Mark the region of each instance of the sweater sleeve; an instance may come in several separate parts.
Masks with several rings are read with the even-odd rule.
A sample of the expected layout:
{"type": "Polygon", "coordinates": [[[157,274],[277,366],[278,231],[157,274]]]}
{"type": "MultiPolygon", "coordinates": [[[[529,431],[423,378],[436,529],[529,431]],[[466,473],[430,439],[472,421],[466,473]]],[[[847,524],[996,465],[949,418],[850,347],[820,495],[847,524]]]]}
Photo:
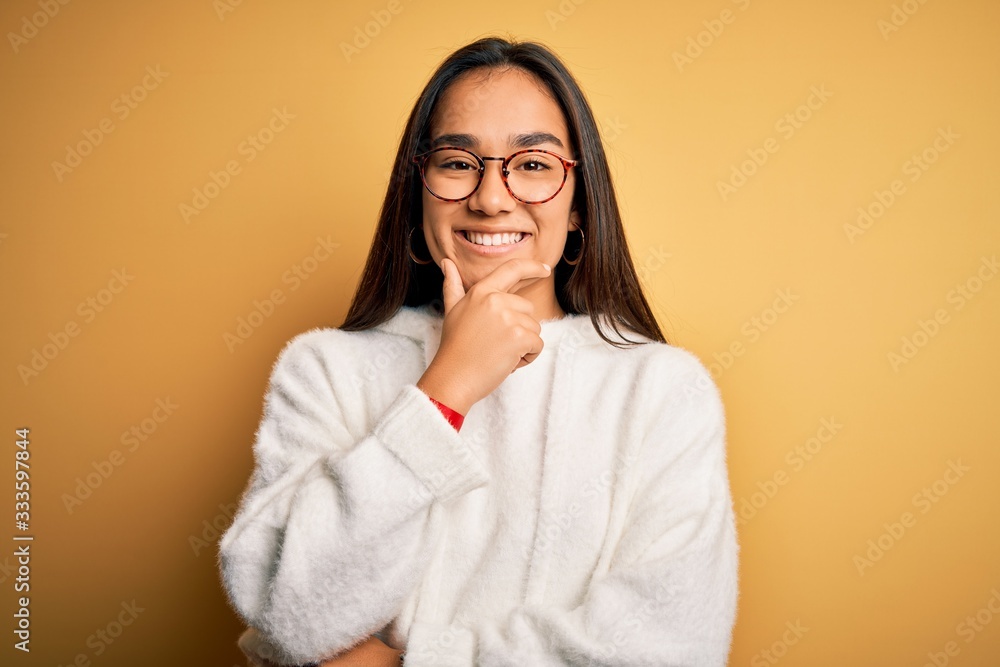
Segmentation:
{"type": "Polygon", "coordinates": [[[407,663],[417,665],[477,665],[481,667],[583,665],[595,666],[722,667],[727,663],[736,611],[738,568],[738,547],[725,456],[725,417],[720,395],[707,370],[699,363],[686,363],[682,378],[644,410],[653,412],[634,466],[638,479],[622,529],[608,535],[610,549],[578,605],[525,605],[514,609],[499,622],[458,623],[437,637],[421,643],[411,661],[408,647],[407,663]],[[461,646],[472,655],[460,657],[443,646],[461,646]]]}
{"type": "Polygon", "coordinates": [[[366,414],[364,389],[342,331],[326,329],[299,335],[284,348],[273,368],[254,445],[255,468],[233,522],[220,541],[220,565],[224,587],[235,609],[256,634],[258,645],[268,646],[266,658],[277,664],[306,663],[334,655],[358,643],[393,619],[422,576],[435,541],[435,522],[430,520],[434,504],[447,502],[487,483],[487,472],[431,400],[413,383],[405,384],[364,437],[352,437],[345,414],[366,414]]]}

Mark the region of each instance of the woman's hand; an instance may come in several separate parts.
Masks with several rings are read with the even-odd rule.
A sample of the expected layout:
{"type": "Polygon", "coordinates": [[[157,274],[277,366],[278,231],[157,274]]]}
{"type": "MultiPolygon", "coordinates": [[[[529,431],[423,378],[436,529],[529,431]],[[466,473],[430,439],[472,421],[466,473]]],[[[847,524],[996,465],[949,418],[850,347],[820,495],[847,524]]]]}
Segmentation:
{"type": "MultiPolygon", "coordinates": [[[[401,652],[386,645],[376,637],[372,636],[360,644],[336,657],[320,663],[318,667],[399,667],[401,652]]],[[[249,657],[248,667],[278,667],[275,664],[260,658],[249,657]]]]}
{"type": "Polygon", "coordinates": [[[400,651],[389,647],[373,635],[364,642],[348,651],[336,657],[321,663],[319,667],[398,667],[400,663],[400,651]]]}
{"type": "Polygon", "coordinates": [[[519,258],[506,261],[470,288],[466,294],[457,266],[449,259],[442,259],[441,268],[444,273],[443,294],[445,312],[440,346],[433,360],[416,385],[425,393],[464,415],[472,405],[488,395],[515,370],[531,362],[542,351],[541,326],[532,316],[534,307],[530,300],[508,291],[525,279],[544,278],[552,271],[539,261],[519,258]]]}

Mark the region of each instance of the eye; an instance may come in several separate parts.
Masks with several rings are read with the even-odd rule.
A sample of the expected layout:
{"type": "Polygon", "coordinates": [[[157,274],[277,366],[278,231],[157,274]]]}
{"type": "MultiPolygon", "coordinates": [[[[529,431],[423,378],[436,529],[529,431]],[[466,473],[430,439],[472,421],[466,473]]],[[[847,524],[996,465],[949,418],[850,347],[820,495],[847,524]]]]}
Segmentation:
{"type": "Polygon", "coordinates": [[[529,152],[520,155],[513,159],[510,166],[511,170],[523,174],[541,175],[561,168],[552,156],[539,152],[529,152]]]}
{"type": "Polygon", "coordinates": [[[547,170],[551,168],[550,166],[538,160],[534,159],[531,159],[521,165],[521,167],[527,171],[542,171],[547,170]]]}
{"type": "Polygon", "coordinates": [[[439,168],[444,169],[458,171],[478,170],[477,166],[470,163],[466,160],[458,159],[450,159],[439,165],[439,168]]]}

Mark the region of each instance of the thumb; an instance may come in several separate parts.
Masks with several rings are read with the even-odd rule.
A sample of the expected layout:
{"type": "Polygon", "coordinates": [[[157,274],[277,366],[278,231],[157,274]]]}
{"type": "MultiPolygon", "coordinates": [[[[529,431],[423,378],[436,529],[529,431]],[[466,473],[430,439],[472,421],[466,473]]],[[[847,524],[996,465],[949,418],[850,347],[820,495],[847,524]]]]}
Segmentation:
{"type": "Polygon", "coordinates": [[[444,303],[445,315],[447,315],[457,302],[465,296],[465,292],[461,277],[457,267],[452,260],[446,258],[441,261],[441,268],[444,274],[444,279],[442,289],[442,294],[444,303]]]}

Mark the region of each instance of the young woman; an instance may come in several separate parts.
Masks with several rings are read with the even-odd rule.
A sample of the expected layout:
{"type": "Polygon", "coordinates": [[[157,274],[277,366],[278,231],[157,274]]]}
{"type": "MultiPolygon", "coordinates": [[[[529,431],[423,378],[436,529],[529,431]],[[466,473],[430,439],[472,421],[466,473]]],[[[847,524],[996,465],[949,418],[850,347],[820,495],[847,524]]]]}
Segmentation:
{"type": "Polygon", "coordinates": [[[458,666],[639,665],[725,665],[729,651],[737,597],[737,543],[725,455],[725,415],[717,387],[697,357],[666,342],[643,295],[630,257],[598,129],[582,91],[559,59],[539,44],[486,38],[455,51],[434,73],[409,116],[361,283],[341,328],[306,331],[285,345],[273,368],[254,448],[256,467],[233,524],[220,543],[222,575],[231,603],[250,627],[239,642],[254,664],[458,666]]]}

